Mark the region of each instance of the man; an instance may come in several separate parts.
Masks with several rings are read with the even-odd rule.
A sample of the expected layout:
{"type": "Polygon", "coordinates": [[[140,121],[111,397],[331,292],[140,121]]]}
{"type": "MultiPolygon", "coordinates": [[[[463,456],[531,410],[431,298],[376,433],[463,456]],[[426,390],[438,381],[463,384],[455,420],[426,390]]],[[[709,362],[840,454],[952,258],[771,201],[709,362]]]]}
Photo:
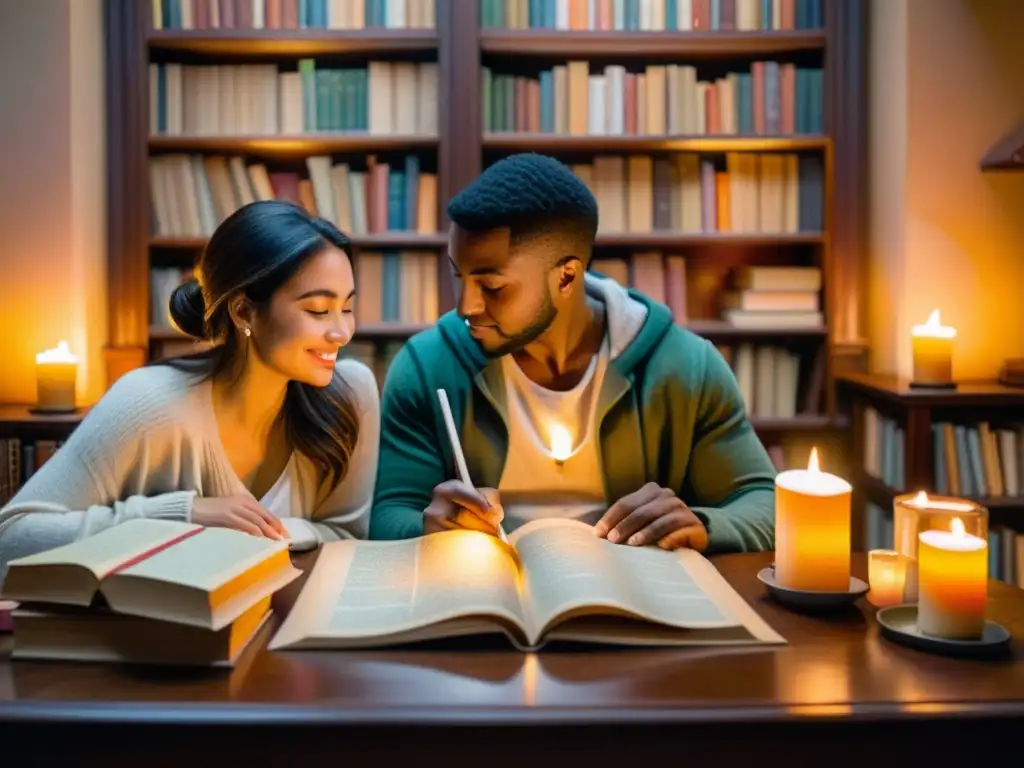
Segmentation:
{"type": "Polygon", "coordinates": [[[731,369],[711,343],[673,324],[668,308],[587,270],[597,229],[598,205],[586,186],[565,165],[544,156],[521,153],[494,164],[449,202],[449,254],[458,304],[436,326],[413,337],[392,362],[383,391],[380,462],[369,536],[380,540],[411,537],[452,528],[510,531],[534,518],[556,515],[594,523],[596,534],[626,546],[690,547],[706,553],[773,549],[774,469],[752,428],[731,369]],[[437,392],[446,390],[475,489],[453,479],[455,465],[437,392]]]}

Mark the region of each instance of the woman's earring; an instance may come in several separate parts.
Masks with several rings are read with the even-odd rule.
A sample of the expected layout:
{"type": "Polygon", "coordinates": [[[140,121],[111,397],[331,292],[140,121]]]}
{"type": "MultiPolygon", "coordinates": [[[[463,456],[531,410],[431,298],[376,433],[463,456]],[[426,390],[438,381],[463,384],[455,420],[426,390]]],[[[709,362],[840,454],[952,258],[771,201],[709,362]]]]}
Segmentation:
{"type": "Polygon", "coordinates": [[[251,328],[247,325],[244,330],[244,333],[246,337],[251,337],[251,328]]]}

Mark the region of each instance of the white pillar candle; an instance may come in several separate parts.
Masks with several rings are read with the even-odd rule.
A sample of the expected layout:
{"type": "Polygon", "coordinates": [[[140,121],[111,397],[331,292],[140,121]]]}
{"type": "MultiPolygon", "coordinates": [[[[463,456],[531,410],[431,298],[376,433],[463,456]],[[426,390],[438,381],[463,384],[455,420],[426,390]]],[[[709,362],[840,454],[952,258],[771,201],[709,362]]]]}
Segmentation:
{"type": "Polygon", "coordinates": [[[918,628],[923,634],[952,639],[978,639],[983,632],[987,599],[988,564],[987,541],[966,532],[960,518],[953,518],[951,531],[930,530],[919,533],[918,572],[918,628]]]}
{"type": "Polygon", "coordinates": [[[927,385],[938,385],[947,384],[952,381],[952,354],[957,329],[942,325],[939,310],[935,309],[930,315],[927,322],[922,325],[915,325],[912,329],[913,383],[927,385]]]}
{"type": "Polygon", "coordinates": [[[848,591],[850,586],[851,522],[851,486],[847,481],[833,474],[820,471],[816,447],[811,453],[808,469],[787,470],[776,475],[775,512],[775,581],[785,588],[809,591],[848,591]]]}
{"type": "Polygon", "coordinates": [[[46,350],[36,355],[37,400],[35,410],[45,412],[70,412],[75,410],[76,400],[77,358],[70,351],[66,341],[60,341],[56,348],[46,350]]]}

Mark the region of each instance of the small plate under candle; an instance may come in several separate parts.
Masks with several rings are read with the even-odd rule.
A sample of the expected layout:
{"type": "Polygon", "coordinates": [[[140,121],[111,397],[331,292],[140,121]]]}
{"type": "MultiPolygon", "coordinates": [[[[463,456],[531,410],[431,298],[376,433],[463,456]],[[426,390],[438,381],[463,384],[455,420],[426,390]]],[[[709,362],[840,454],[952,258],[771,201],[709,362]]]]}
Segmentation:
{"type": "Polygon", "coordinates": [[[1001,625],[993,621],[985,621],[981,638],[975,640],[949,639],[927,635],[920,632],[917,625],[918,606],[914,604],[901,604],[877,610],[876,616],[883,636],[894,642],[923,651],[952,656],[969,657],[995,656],[1005,654],[1009,648],[1012,638],[1011,633],[1001,625]]]}
{"type": "Polygon", "coordinates": [[[767,588],[770,594],[781,603],[794,609],[806,611],[826,611],[848,606],[868,592],[870,585],[851,575],[849,591],[812,591],[792,589],[781,585],[775,580],[775,570],[773,565],[758,572],[757,577],[767,588]]]}

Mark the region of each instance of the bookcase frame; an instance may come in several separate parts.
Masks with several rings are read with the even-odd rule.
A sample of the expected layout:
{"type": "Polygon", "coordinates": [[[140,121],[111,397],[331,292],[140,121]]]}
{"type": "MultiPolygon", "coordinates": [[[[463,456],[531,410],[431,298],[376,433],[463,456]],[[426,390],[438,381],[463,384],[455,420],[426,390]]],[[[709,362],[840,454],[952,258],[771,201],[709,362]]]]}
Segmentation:
{"type": "MultiPolygon", "coordinates": [[[[854,507],[858,516],[869,502],[890,513],[895,495],[922,490],[933,492],[935,487],[933,423],[952,412],[967,419],[983,412],[990,418],[994,411],[1007,420],[1019,420],[1024,414],[1024,389],[1011,388],[994,381],[963,381],[956,390],[911,389],[906,381],[890,375],[847,372],[837,378],[837,393],[840,409],[849,414],[852,440],[854,507]],[[904,469],[904,488],[894,488],[866,471],[864,464],[866,448],[865,410],[870,407],[896,422],[903,429],[904,439],[902,461],[904,469]]],[[[1024,496],[987,496],[973,499],[989,510],[991,525],[1004,525],[1024,534],[1024,518],[1019,514],[1024,508],[1024,496]]],[[[863,539],[863,521],[855,517],[854,546],[859,549],[863,539]]]]}
{"type": "MultiPolygon", "coordinates": [[[[654,150],[735,151],[820,148],[825,159],[825,228],[822,235],[675,234],[662,232],[602,235],[603,242],[647,248],[673,248],[737,241],[770,243],[785,247],[819,241],[824,280],[823,307],[826,314],[824,408],[821,414],[757,423],[759,432],[818,431],[844,424],[836,408],[834,380],[838,372],[864,368],[866,348],[861,330],[864,313],[867,138],[866,0],[823,0],[824,30],[745,32],[602,32],[480,29],[479,0],[436,0],[437,16],[435,30],[151,30],[150,3],[136,0],[105,0],[108,188],[108,252],[109,342],[105,349],[108,383],[147,360],[152,339],[149,326],[150,246],[199,249],[202,242],[187,238],[151,239],[148,162],[151,149],[163,148],[244,153],[252,137],[149,137],[147,66],[151,49],[199,52],[209,55],[242,51],[306,56],[345,50],[370,54],[437,49],[440,83],[439,136],[435,139],[361,135],[313,134],[298,141],[302,154],[336,150],[357,151],[437,143],[440,236],[393,234],[352,238],[358,247],[427,247],[443,253],[448,223],[443,203],[481,172],[485,149],[620,152],[654,150]],[[638,137],[484,134],[482,129],[480,69],[484,52],[569,57],[598,53],[658,59],[721,59],[811,50],[823,52],[825,133],[822,137],[642,136],[638,137]]],[[[716,339],[773,338],[772,334],[735,329],[716,322],[696,321],[691,328],[716,339]]],[[[442,313],[455,306],[450,277],[443,258],[439,260],[439,306],[442,313]]],[[[359,327],[360,337],[401,338],[418,329],[408,326],[359,327]]],[[[787,331],[774,336],[801,335],[787,331]]]]}

